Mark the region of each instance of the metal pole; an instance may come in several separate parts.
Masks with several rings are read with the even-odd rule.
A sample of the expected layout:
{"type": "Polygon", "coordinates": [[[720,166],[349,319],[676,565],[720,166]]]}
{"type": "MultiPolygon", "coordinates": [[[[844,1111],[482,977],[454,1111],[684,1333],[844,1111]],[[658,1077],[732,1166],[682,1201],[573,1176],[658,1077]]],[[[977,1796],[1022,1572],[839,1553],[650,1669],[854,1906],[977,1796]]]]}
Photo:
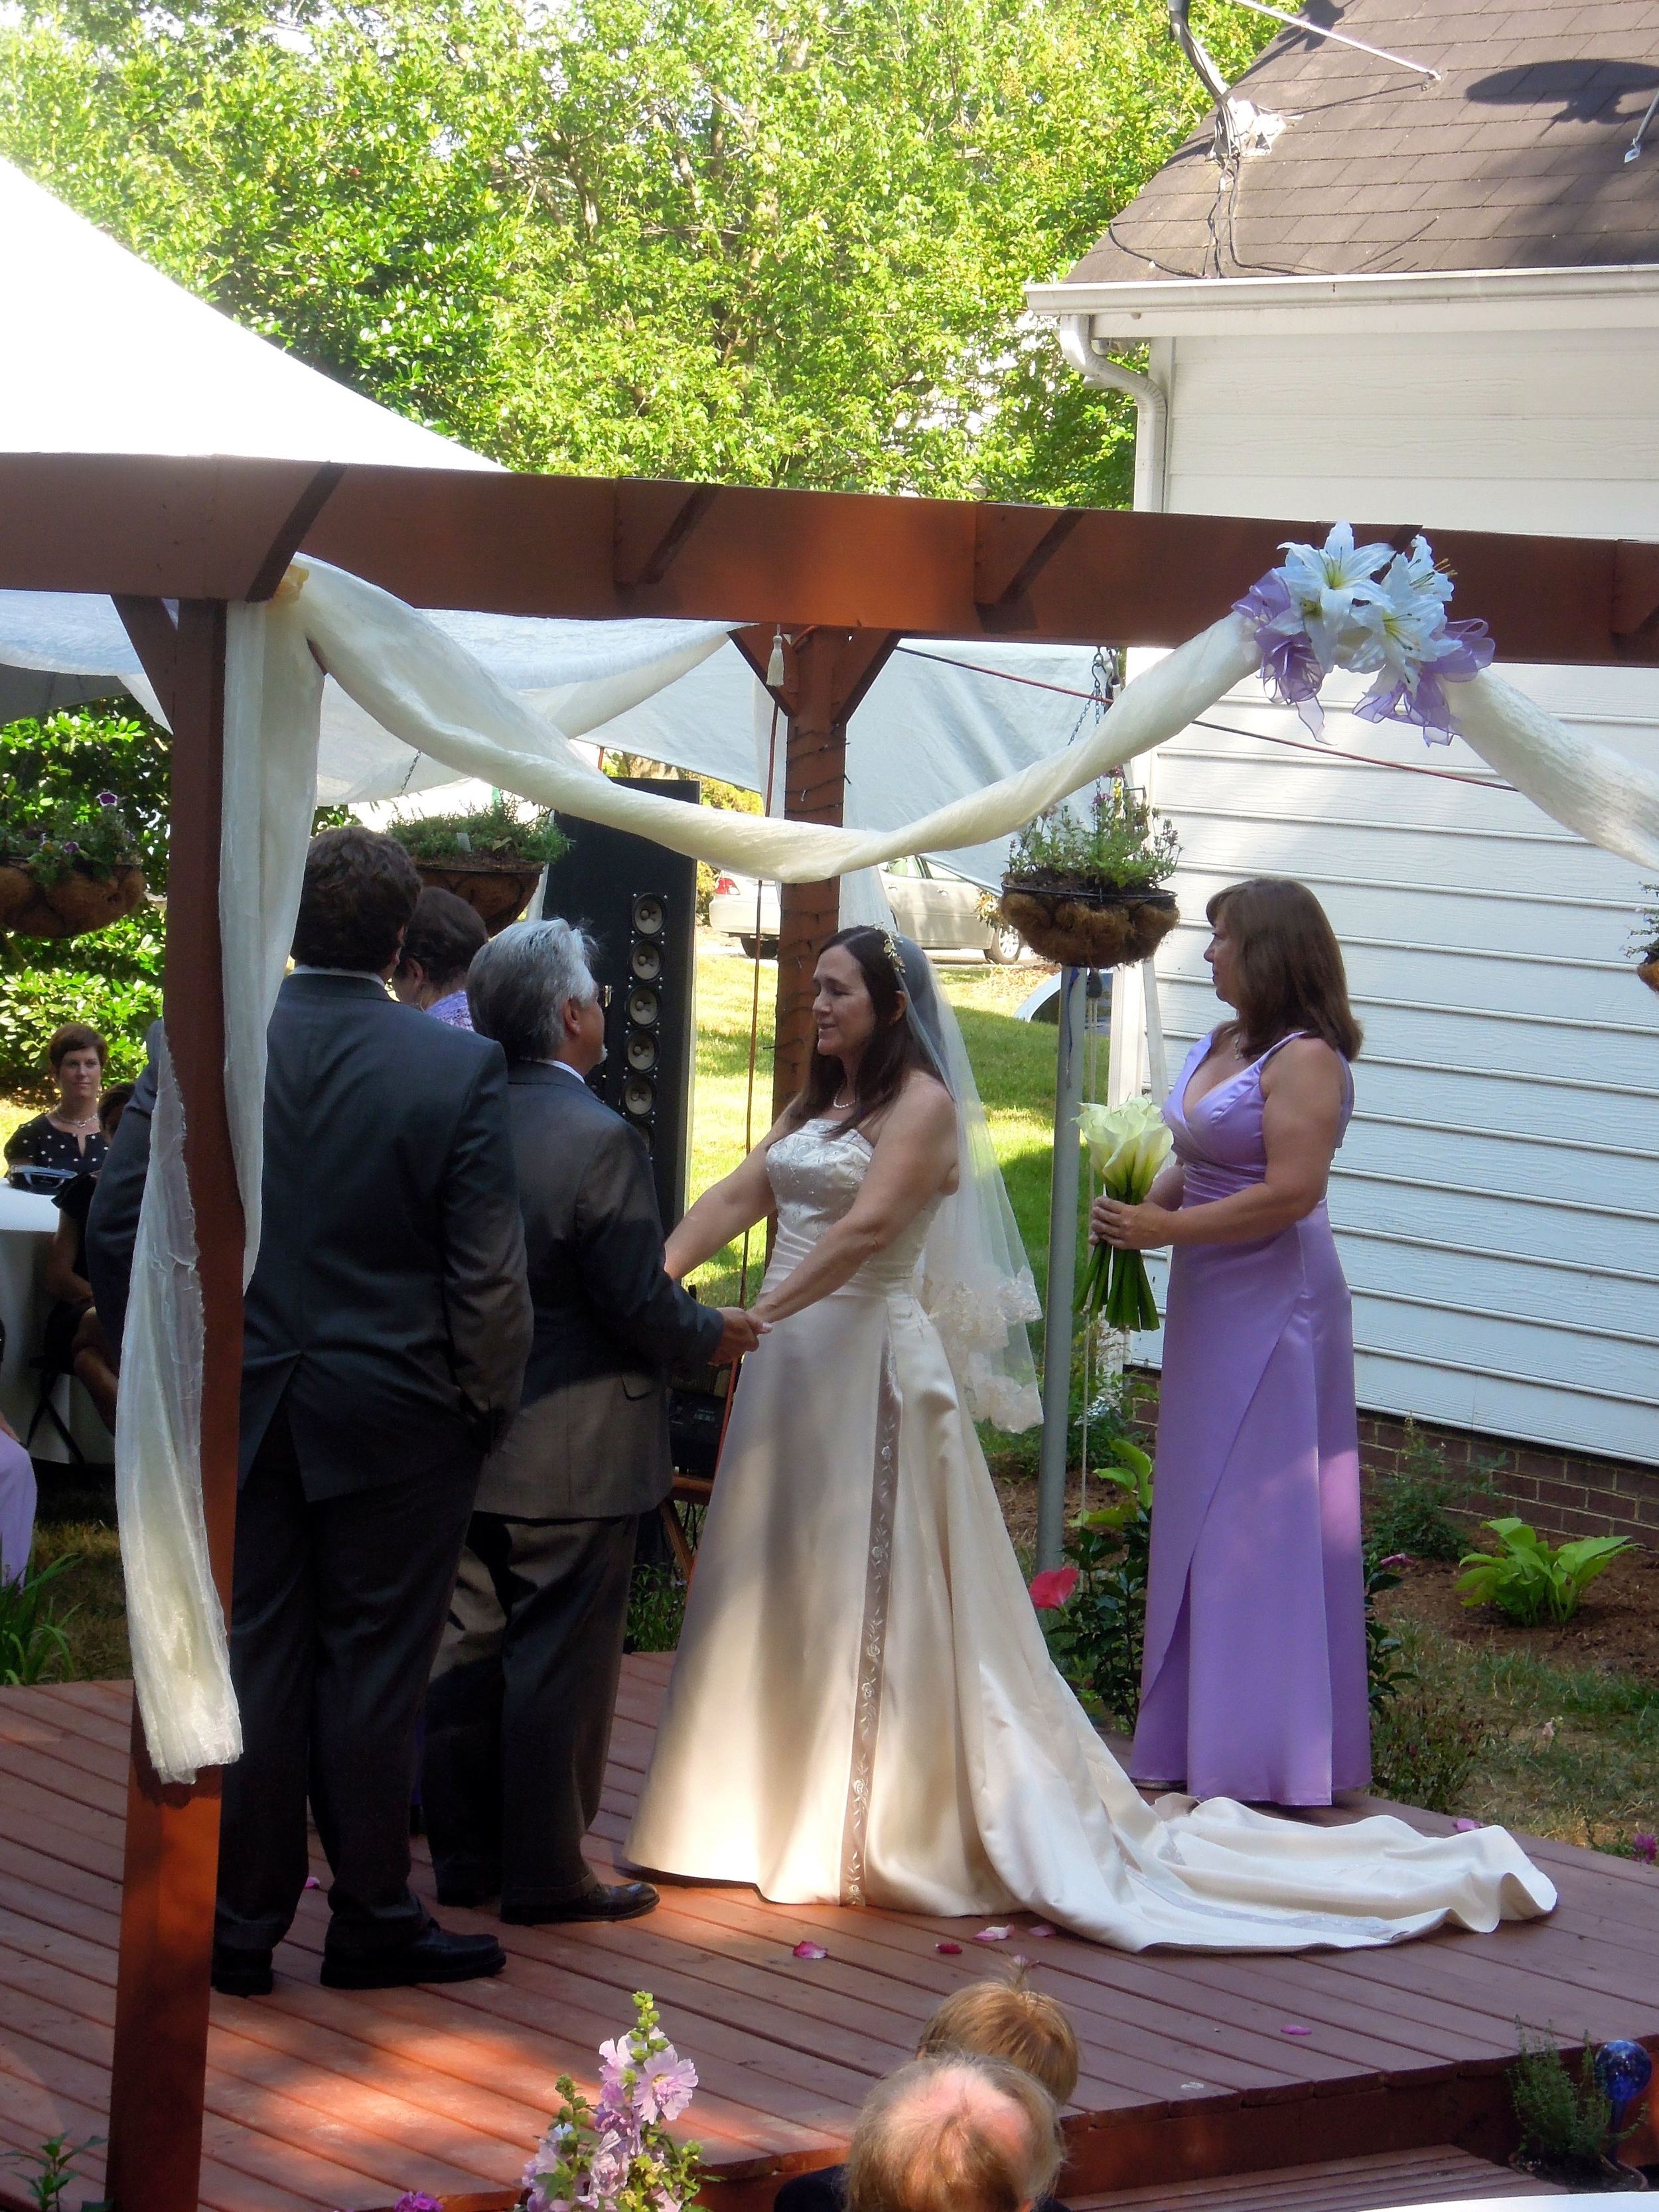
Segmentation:
{"type": "Polygon", "coordinates": [[[1039,1468],[1036,1565],[1039,1571],[1060,1565],[1062,1559],[1080,1160],[1077,1120],[1082,1100],[1087,969],[1066,966],[1061,972],[1047,1292],[1042,1391],[1043,1424],[1039,1468]]]}

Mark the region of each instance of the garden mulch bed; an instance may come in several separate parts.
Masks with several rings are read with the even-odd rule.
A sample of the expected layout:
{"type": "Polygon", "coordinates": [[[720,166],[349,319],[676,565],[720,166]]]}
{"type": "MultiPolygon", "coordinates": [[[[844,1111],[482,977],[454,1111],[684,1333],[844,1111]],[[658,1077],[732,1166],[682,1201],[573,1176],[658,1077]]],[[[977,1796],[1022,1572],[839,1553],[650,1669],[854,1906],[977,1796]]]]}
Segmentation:
{"type": "Polygon", "coordinates": [[[1433,1629],[1457,1644],[1491,1653],[1522,1652],[1559,1667],[1629,1674],[1659,1685],[1659,1553],[1639,1549],[1620,1558],[1591,1586],[1571,1622],[1524,1629],[1505,1621],[1487,1607],[1465,1608],[1455,1591],[1459,1570],[1453,1565],[1417,1560],[1402,1569],[1401,1586],[1379,1599],[1379,1610],[1392,1621],[1406,1620],[1433,1629]]]}

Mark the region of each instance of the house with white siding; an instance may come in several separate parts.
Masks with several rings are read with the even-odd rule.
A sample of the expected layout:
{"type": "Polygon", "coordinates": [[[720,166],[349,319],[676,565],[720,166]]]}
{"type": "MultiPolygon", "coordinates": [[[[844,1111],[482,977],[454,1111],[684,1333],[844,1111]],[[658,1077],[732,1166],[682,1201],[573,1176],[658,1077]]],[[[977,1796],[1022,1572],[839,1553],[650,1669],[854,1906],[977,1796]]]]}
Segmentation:
{"type": "MultiPolygon", "coordinates": [[[[1191,512],[1419,526],[1659,538],[1659,0],[1527,6],[1512,0],[1346,0],[1275,39],[1225,100],[1065,279],[1027,289],[1082,375],[1136,399],[1138,505],[1191,512]]],[[[1158,995],[1172,1066],[1220,1014],[1202,962],[1206,897],[1246,872],[1294,873],[1317,890],[1342,940],[1366,1037],[1354,1124],[1335,1165],[1329,1200],[1354,1298],[1362,1407],[1521,1447],[1517,1493],[1565,1528],[1658,1520],[1659,1438],[1659,1001],[1638,981],[1625,948],[1643,890],[1635,869],[1547,819],[1467,750],[1331,714],[1321,744],[1249,684],[1154,758],[1152,795],[1180,830],[1182,926],[1159,953],[1158,995]]],[[[1498,637],[1499,671],[1553,711],[1659,767],[1659,677],[1650,671],[1532,666],[1524,637],[1498,637]]]]}

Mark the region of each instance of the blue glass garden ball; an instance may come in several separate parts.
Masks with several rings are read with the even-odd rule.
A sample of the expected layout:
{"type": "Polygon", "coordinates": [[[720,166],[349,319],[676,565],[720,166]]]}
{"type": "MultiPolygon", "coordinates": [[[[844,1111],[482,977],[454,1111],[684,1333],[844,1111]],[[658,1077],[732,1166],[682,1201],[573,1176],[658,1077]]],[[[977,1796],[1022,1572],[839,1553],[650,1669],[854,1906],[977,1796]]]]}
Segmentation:
{"type": "Polygon", "coordinates": [[[1621,2039],[1610,2041],[1600,2047],[1595,2060],[1596,2076],[1612,2107],[1613,2128],[1619,2129],[1631,2106],[1648,2086],[1654,2070],[1650,2053],[1637,2041],[1621,2039]]]}

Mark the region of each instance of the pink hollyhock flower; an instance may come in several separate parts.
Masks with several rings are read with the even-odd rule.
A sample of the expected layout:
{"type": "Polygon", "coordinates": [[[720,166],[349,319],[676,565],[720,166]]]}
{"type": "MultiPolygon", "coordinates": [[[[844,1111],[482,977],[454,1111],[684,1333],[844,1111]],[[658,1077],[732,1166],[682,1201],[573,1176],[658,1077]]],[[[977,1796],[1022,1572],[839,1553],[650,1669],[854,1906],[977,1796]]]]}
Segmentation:
{"type": "Polygon", "coordinates": [[[823,1960],[828,1956],[827,1948],[811,1941],[802,1941],[793,1947],[793,1955],[799,1959],[811,1960],[823,1960]]]}
{"type": "Polygon", "coordinates": [[[1079,1578],[1079,1571],[1075,1566],[1067,1565],[1045,1571],[1036,1575],[1029,1585],[1030,1595],[1035,1607],[1039,1610],[1060,1609],[1064,1607],[1074,1592],[1079,1578]]]}
{"type": "Polygon", "coordinates": [[[598,2051],[601,2060],[600,2092],[602,2105],[615,2107],[624,2101],[627,2093],[623,2076],[634,2063],[631,2036],[623,2035],[601,2043],[598,2051]]]}
{"type": "Polygon", "coordinates": [[[396,2202],[393,2212],[444,2212],[441,2200],[429,2195],[417,2191],[405,2191],[396,2202]]]}
{"type": "Polygon", "coordinates": [[[645,2121],[672,2122],[690,2105],[699,2080],[693,2063],[680,2059],[672,2045],[646,2059],[635,2095],[645,2121]]]}

